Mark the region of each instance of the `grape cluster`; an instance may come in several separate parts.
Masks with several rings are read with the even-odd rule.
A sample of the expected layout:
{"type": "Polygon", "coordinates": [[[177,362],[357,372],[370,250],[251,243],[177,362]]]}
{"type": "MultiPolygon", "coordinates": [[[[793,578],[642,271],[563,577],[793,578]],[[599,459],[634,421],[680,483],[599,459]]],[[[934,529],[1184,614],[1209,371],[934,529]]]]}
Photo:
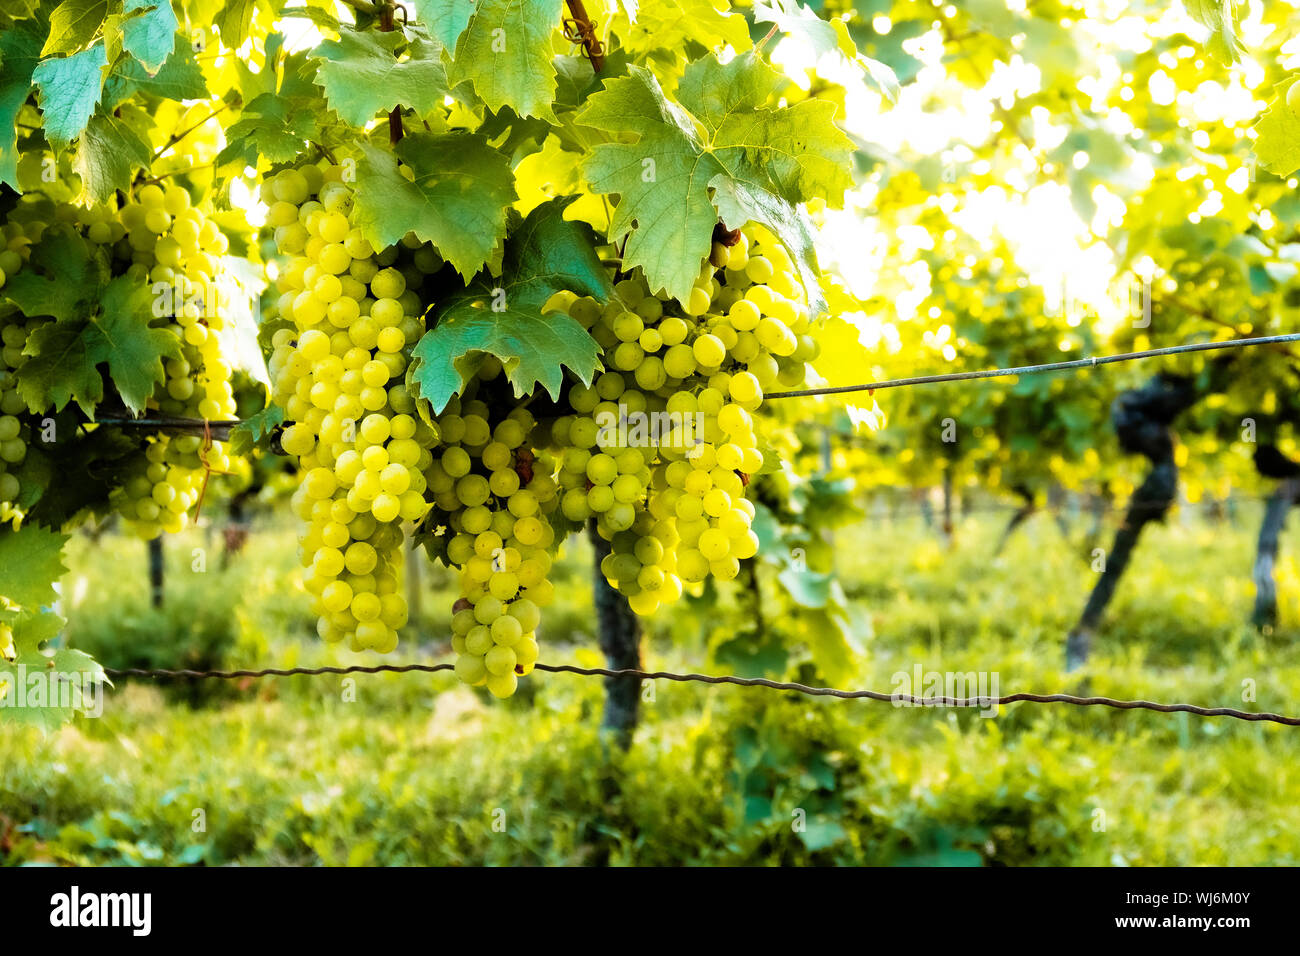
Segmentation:
{"type": "MultiPolygon", "coordinates": [[[[225,306],[221,299],[221,258],[228,250],[228,241],[215,222],[194,206],[187,190],[173,183],[163,186],[152,183],[141,186],[122,208],[96,207],[76,211],[77,222],[91,242],[110,246],[118,257],[130,261],[125,273],[151,285],[154,324],[177,336],[180,355],[164,361],[165,379],[148,404],[165,415],[211,420],[227,420],[235,415],[231,365],[224,356],[221,337],[226,328],[225,306]]],[[[190,511],[196,506],[209,471],[226,472],[231,462],[222,444],[197,437],[161,435],[149,439],[142,468],[112,497],[118,509],[136,533],[146,538],[183,529],[190,511]]]]}
{"type": "MultiPolygon", "coordinates": [[[[29,319],[11,306],[0,306],[0,510],[17,501],[22,490],[16,470],[25,460],[30,439],[30,426],[22,416],[28,410],[17,388],[18,382],[15,373],[27,359],[23,353],[30,333],[49,320],[45,319],[29,319]]],[[[10,221],[4,225],[0,235],[3,239],[3,247],[0,251],[0,291],[10,277],[18,273],[29,256],[33,238],[39,238],[44,228],[43,222],[24,224],[10,221]]]]}
{"type": "MultiPolygon", "coordinates": [[[[558,503],[558,487],[552,475],[553,465],[548,455],[539,456],[531,444],[536,421],[526,408],[517,407],[495,421],[488,402],[453,398],[436,420],[442,444],[426,475],[434,506],[448,534],[445,557],[449,565],[460,569],[461,595],[452,623],[457,675],[469,685],[485,685],[494,696],[505,697],[514,693],[518,676],[530,673],[539,653],[535,632],[542,607],[552,603],[554,590],[549,578],[555,536],[550,519],[558,503]]],[[[500,375],[500,364],[494,360],[481,369],[469,388],[486,390],[500,375]]]]}
{"type": "Polygon", "coordinates": [[[313,595],[319,634],[328,642],[346,641],[353,650],[393,651],[409,613],[400,588],[405,536],[401,523],[421,520],[428,509],[425,496],[435,434],[419,417],[403,380],[411,349],[424,329],[422,303],[415,289],[442,264],[430,247],[414,240],[376,251],[351,220],[354,197],[342,166],[310,164],[280,171],[261,188],[278,250],[291,259],[277,280],[277,314],[284,326],[273,333],[270,369],[274,379],[274,398],[290,420],[280,439],[285,452],[298,457],[302,480],[292,499],[296,512],[309,526],[300,539],[306,586],[313,595]]]}
{"type": "MultiPolygon", "coordinates": [[[[219,291],[229,242],[216,224],[179,184],[143,183],[126,201],[79,207],[62,201],[53,205],[52,223],[46,223],[51,201],[35,193],[22,199],[3,226],[4,249],[0,250],[0,290],[30,257],[51,226],[80,235],[112,276],[126,276],[150,289],[151,326],[176,336],[175,354],[164,362],[165,378],[145,404],[149,410],[171,416],[220,420],[234,416],[233,369],[223,353],[222,335],[227,322],[219,291]]],[[[108,499],[135,532],[144,537],[182,530],[210,471],[225,472],[231,463],[222,445],[194,436],[159,435],[145,438],[143,452],[120,487],[112,488],[108,499]]],[[[51,409],[29,407],[17,388],[31,335],[51,318],[25,315],[11,305],[0,307],[0,505],[16,501],[22,492],[13,468],[24,461],[33,426],[51,409]]]]}
{"type": "Polygon", "coordinates": [[[594,299],[560,295],[551,303],[581,323],[603,348],[607,369],[590,385],[572,385],[567,396],[573,413],[552,422],[550,435],[558,457],[562,514],[575,523],[594,516],[599,533],[612,543],[601,570],[638,613],[647,614],[681,596],[684,586],[708,578],[735,579],[742,561],[755,555],[759,541],[751,526],[756,511],[745,495],[746,483],[764,464],[753,418],[767,388],[800,384],[817,349],[794,266],[785,249],[760,227],[750,226],[730,246],[717,242],[685,304],[654,296],[638,274],[617,282],[615,300],[602,308],[594,299]]]}
{"type": "Polygon", "coordinates": [[[483,356],[464,388],[426,424],[404,379],[436,282],[425,281],[445,265],[432,247],[411,237],[388,249],[374,250],[352,219],[354,196],[340,166],[322,163],[281,170],[262,186],[276,245],[289,262],[276,278],[278,327],[272,335],[273,400],[287,412],[281,446],[299,459],[301,479],[293,504],[308,526],[301,539],[306,588],[314,595],[321,636],[359,649],[392,650],[408,613],[398,588],[406,525],[461,578],[451,624],[458,677],[504,698],[537,663],[539,614],[555,597],[549,577],[561,526],[567,529],[592,519],[612,547],[601,570],[638,613],[649,614],[710,575],[730,580],[759,547],[745,485],[765,464],[753,418],[768,387],[800,383],[816,349],[793,263],[781,245],[759,227],[748,228],[731,246],[718,243],[685,304],[654,295],[638,272],[620,279],[610,305],[561,291],[545,307],[572,315],[603,347],[605,370],[589,384],[572,384],[563,413],[537,417],[511,393],[499,359],[483,356]]]}

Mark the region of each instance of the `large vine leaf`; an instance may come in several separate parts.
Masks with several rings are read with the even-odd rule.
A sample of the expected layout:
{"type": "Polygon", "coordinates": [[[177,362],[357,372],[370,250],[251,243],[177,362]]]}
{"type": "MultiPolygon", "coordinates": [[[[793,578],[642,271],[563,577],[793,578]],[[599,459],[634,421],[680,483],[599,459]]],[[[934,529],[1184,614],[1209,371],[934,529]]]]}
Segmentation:
{"type": "Polygon", "coordinates": [[[488,260],[499,241],[505,237],[507,210],[516,197],[508,157],[492,147],[484,137],[467,133],[418,133],[405,137],[392,152],[363,144],[357,175],[355,222],[364,235],[377,249],[393,245],[410,232],[434,245],[441,255],[467,278],[477,272],[488,260]],[[414,174],[411,181],[402,176],[399,160],[414,174]]]}
{"type": "Polygon", "coordinates": [[[546,202],[531,213],[506,243],[501,280],[485,275],[441,311],[436,324],[415,346],[407,381],[438,413],[467,383],[484,353],[500,359],[517,396],[528,394],[540,383],[557,400],[563,383],[563,367],[567,367],[588,383],[599,366],[599,347],[579,322],[564,314],[543,314],[542,307],[555,292],[565,289],[606,300],[613,290],[595,249],[595,235],[587,224],[565,220],[563,214],[571,199],[546,202]]]}
{"type": "Polygon", "coordinates": [[[551,56],[552,35],[562,22],[561,0],[479,0],[473,17],[459,38],[449,76],[452,85],[469,80],[479,96],[494,112],[508,106],[521,116],[553,119],[552,103],[557,85],[556,72],[551,56]]]}
{"type": "Polygon", "coordinates": [[[52,316],[61,320],[83,318],[88,315],[107,281],[107,266],[91,245],[70,228],[56,226],[48,229],[40,242],[31,250],[30,267],[23,269],[0,290],[0,295],[12,301],[28,316],[52,316]]]}
{"type": "Polygon", "coordinates": [[[845,191],[853,186],[849,166],[853,148],[851,141],[833,124],[835,105],[821,100],[807,100],[790,107],[768,110],[765,105],[783,83],[779,75],[754,54],[745,54],[725,64],[710,55],[688,65],[678,90],[679,101],[698,118],[705,127],[708,149],[730,175],[740,180],[770,179],[772,190],[788,202],[804,202],[819,197],[838,207],[845,191]]]}
{"type": "Polygon", "coordinates": [[[365,126],[379,112],[403,106],[425,113],[439,106],[447,92],[445,71],[440,61],[440,49],[433,43],[417,39],[407,45],[403,33],[345,30],[338,41],[327,41],[316,48],[312,55],[321,59],[317,79],[330,106],[344,122],[357,127],[365,126]],[[404,45],[407,57],[399,60],[397,55],[404,45]]]}
{"type": "Polygon", "coordinates": [[[161,357],[178,355],[176,336],[164,330],[151,328],[152,302],[148,288],[125,276],[109,281],[107,267],[100,252],[70,228],[51,227],[31,254],[31,269],[24,269],[7,284],[2,293],[29,316],[52,316],[55,321],[37,327],[29,337],[24,353],[29,357],[17,374],[18,392],[34,411],[52,404],[58,411],[74,400],[88,415],[104,397],[104,384],[96,365],[104,362],[124,402],[134,411],[142,409],[156,382],[164,380],[161,357]]]}
{"type": "Polygon", "coordinates": [[[596,192],[620,194],[611,227],[611,238],[628,238],[623,258],[628,266],[641,266],[652,286],[683,300],[687,297],[710,246],[713,226],[719,216],[732,228],[753,217],[772,228],[798,260],[811,301],[819,305],[810,230],[796,204],[819,196],[836,206],[850,184],[851,141],[833,125],[833,105],[809,100],[792,107],[772,109],[765,106],[780,82],[777,74],[753,54],[744,54],[724,64],[712,55],[688,65],[679,87],[680,106],[669,100],[651,72],[632,65],[628,77],[609,80],[578,114],[578,122],[619,137],[636,136],[636,142],[610,142],[595,146],[583,169],[596,192]]]}
{"type": "Polygon", "coordinates": [[[316,70],[306,53],[285,56],[279,71],[276,66],[283,37],[273,33],[266,39],[266,57],[263,69],[255,72],[240,65],[240,86],[245,102],[240,119],[226,131],[227,145],[217,157],[218,167],[224,167],[233,162],[239,165],[256,167],[259,155],[274,163],[290,161],[301,152],[306,142],[321,139],[321,117],[328,112],[322,91],[315,83],[316,70]]]}
{"type": "Polygon", "coordinates": [[[316,110],[303,107],[304,103],[282,97],[274,93],[264,93],[245,106],[238,121],[227,130],[228,145],[218,155],[219,167],[237,159],[244,166],[256,167],[259,155],[274,163],[286,162],[296,158],[306,142],[319,136],[319,119],[316,110]]]}
{"type": "Polygon", "coordinates": [[[12,626],[15,655],[13,661],[0,656],[0,717],[11,722],[39,726],[47,733],[72,719],[78,713],[96,713],[99,707],[99,694],[107,678],[101,666],[84,652],[62,647],[46,651],[42,645],[58,636],[66,621],[53,611],[41,610],[23,615],[12,626]]]}
{"type": "Polygon", "coordinates": [[[36,608],[52,603],[57,597],[52,585],[67,571],[62,562],[62,549],[69,536],[29,522],[16,531],[10,526],[0,526],[0,567],[5,570],[0,579],[0,596],[19,607],[36,608]]]}
{"type": "Polygon", "coordinates": [[[1254,125],[1256,136],[1254,147],[1256,157],[1260,165],[1270,172],[1280,177],[1286,177],[1300,167],[1300,116],[1287,105],[1287,93],[1291,85],[1300,79],[1289,77],[1277,85],[1275,98],[1261,115],[1254,125]]]}
{"type": "Polygon", "coordinates": [[[18,529],[0,526],[0,567],[5,568],[0,580],[0,596],[11,606],[0,610],[0,624],[11,630],[12,639],[0,655],[0,719],[38,725],[47,730],[67,721],[86,703],[80,692],[84,686],[96,686],[106,678],[101,667],[84,653],[65,649],[47,651],[41,646],[56,637],[66,622],[46,607],[58,598],[53,585],[67,570],[62,561],[62,550],[69,537],[29,521],[18,529]]]}
{"type": "Polygon", "coordinates": [[[708,253],[717,214],[708,192],[708,182],[723,171],[700,137],[690,116],[666,97],[652,73],[632,65],[628,77],[606,81],[605,90],[592,96],[577,118],[580,123],[613,133],[636,133],[637,143],[609,143],[596,146],[583,168],[594,191],[621,194],[611,224],[610,239],[627,239],[623,259],[628,268],[641,267],[652,286],[685,300],[699,273],[701,261],[708,253]]]}
{"type": "Polygon", "coordinates": [[[209,95],[206,82],[191,45],[180,33],[174,37],[174,46],[160,69],[151,75],[139,61],[131,57],[121,57],[113,65],[105,82],[102,108],[111,110],[136,93],[174,100],[203,99],[209,95]]]}
{"type": "Polygon", "coordinates": [[[127,276],[121,276],[109,283],[103,293],[101,314],[92,320],[86,332],[88,358],[95,363],[106,363],[112,380],[125,405],[136,415],[143,410],[156,385],[165,382],[164,357],[175,358],[180,356],[180,341],[175,334],[165,329],[151,327],[152,297],[149,287],[127,276]]]}
{"type": "Polygon", "coordinates": [[[30,92],[33,72],[38,62],[41,40],[29,22],[22,22],[0,33],[0,182],[18,187],[17,159],[18,115],[30,92]]]}
{"type": "Polygon", "coordinates": [[[157,73],[172,52],[176,33],[179,25],[171,4],[170,0],[125,0],[122,11],[130,17],[122,23],[123,48],[140,62],[150,74],[157,73]],[[134,11],[145,11],[137,16],[130,16],[134,11]]]}
{"type": "Polygon", "coordinates": [[[71,401],[75,401],[89,417],[104,397],[103,381],[87,346],[85,321],[55,321],[39,327],[30,334],[23,354],[30,356],[17,375],[19,394],[34,412],[52,405],[60,411],[71,401]]]}
{"type": "Polygon", "coordinates": [[[150,165],[152,157],[152,149],[128,124],[101,110],[90,121],[80,138],[72,166],[81,179],[83,195],[98,203],[106,202],[117,190],[129,188],[134,170],[150,165]]]}
{"type": "Polygon", "coordinates": [[[475,0],[415,0],[416,15],[418,20],[425,24],[442,45],[449,50],[454,50],[458,41],[467,28],[475,10],[476,4],[475,0]]]}
{"type": "Polygon", "coordinates": [[[45,136],[55,149],[62,149],[81,134],[99,102],[102,91],[102,69],[108,65],[103,43],[98,43],[90,49],[66,57],[43,60],[34,70],[33,79],[38,88],[38,102],[43,115],[45,136]]]}
{"type": "Polygon", "coordinates": [[[109,10],[108,0],[64,0],[50,14],[50,30],[41,54],[45,56],[69,53],[80,49],[92,40],[104,22],[109,10]]]}

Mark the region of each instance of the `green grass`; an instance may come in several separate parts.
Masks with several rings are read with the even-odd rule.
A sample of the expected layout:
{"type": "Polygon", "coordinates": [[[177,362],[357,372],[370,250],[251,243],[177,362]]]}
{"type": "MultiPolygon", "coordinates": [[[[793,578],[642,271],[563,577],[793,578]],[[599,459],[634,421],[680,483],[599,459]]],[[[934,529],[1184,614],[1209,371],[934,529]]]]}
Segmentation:
{"type": "MultiPolygon", "coordinates": [[[[906,709],[875,702],[796,698],[763,690],[660,682],[629,755],[611,753],[597,731],[603,691],[597,679],[538,673],[509,704],[491,701],[445,674],[274,679],[233,684],[208,697],[130,681],[110,695],[103,718],[80,721],[50,736],[7,727],[0,739],[0,863],[767,864],[795,863],[1192,865],[1300,864],[1300,729],[1180,715],[1018,704],[991,721],[968,711],[906,709]]],[[[1062,674],[1063,639],[1096,575],[1047,517],[1034,517],[998,559],[990,556],[1002,526],[998,516],[964,519],[951,551],[916,519],[870,523],[839,533],[839,570],[862,622],[865,651],[853,686],[890,690],[897,671],[997,671],[1001,693],[1071,691],[1300,713],[1300,575],[1288,535],[1278,569],[1283,627],[1264,638],[1245,626],[1253,596],[1249,575],[1258,513],[1246,511],[1235,526],[1172,522],[1149,530],[1114,603],[1086,675],[1062,674]],[[1256,700],[1242,702],[1243,681],[1254,682],[1256,700]]],[[[197,621],[226,620],[231,626],[208,641],[230,666],[362,661],[315,640],[304,596],[289,584],[296,563],[291,532],[255,533],[243,555],[221,570],[219,542],[197,532],[169,542],[168,603],[162,614],[148,611],[144,545],[120,538],[75,539],[64,589],[70,642],[93,643],[100,654],[157,659],[192,646],[197,621]],[[201,547],[209,570],[190,570],[201,547]]],[[[548,610],[543,660],[594,664],[587,550],[578,546],[559,564],[557,607],[548,610]]],[[[650,624],[646,663],[667,669],[707,669],[698,618],[682,606],[650,624]]],[[[404,660],[444,655],[451,577],[428,568],[418,631],[396,656],[404,660]]]]}

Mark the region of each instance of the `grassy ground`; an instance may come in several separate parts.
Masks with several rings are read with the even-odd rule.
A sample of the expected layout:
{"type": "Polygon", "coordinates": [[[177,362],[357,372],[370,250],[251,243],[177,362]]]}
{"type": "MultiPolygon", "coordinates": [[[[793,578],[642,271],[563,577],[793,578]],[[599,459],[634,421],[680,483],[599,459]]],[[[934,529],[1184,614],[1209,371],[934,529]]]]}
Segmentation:
{"type": "MultiPolygon", "coordinates": [[[[598,734],[601,682],[576,676],[537,674],[508,705],[490,701],[445,674],[269,679],[203,690],[125,683],[109,697],[104,714],[49,735],[8,728],[0,738],[0,862],[505,864],[509,863],[1300,864],[1300,730],[1272,725],[1151,713],[1018,704],[987,720],[969,711],[907,709],[866,701],[796,698],[755,689],[664,683],[656,684],[631,754],[611,754],[598,734]]],[[[1244,627],[1253,594],[1249,576],[1258,511],[1244,508],[1234,526],[1181,521],[1149,530],[1116,600],[1087,675],[1064,676],[1062,641],[1096,575],[1048,517],[1034,517],[1000,557],[991,557],[1003,517],[963,519],[951,550],[917,519],[866,523],[839,535],[840,571],[861,620],[865,650],[854,686],[891,690],[898,671],[995,671],[1001,693],[1069,691],[1300,712],[1300,576],[1289,536],[1278,569],[1283,627],[1265,638],[1244,627]]],[[[281,665],[354,660],[315,641],[303,596],[292,587],[293,535],[270,530],[254,534],[244,555],[222,570],[219,540],[197,533],[169,543],[168,602],[161,613],[148,608],[144,545],[115,537],[76,540],[64,589],[69,640],[117,662],[281,665]]],[[[594,664],[586,551],[579,548],[563,562],[542,659],[594,664]]],[[[647,664],[677,670],[706,667],[695,618],[682,608],[650,624],[647,664]]],[[[398,653],[405,660],[445,653],[449,577],[429,570],[419,640],[398,653]]]]}

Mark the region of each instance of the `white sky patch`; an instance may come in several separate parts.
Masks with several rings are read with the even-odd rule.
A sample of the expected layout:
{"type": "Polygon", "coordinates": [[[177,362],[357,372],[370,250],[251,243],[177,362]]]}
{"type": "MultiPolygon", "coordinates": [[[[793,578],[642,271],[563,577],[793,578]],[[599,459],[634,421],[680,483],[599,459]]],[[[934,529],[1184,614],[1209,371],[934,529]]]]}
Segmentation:
{"type": "MultiPolygon", "coordinates": [[[[1068,316],[1106,330],[1130,317],[1129,282],[1117,280],[1112,251],[1098,239],[1122,224],[1126,209],[1122,194],[1148,185],[1156,173],[1151,160],[1138,152],[1126,166],[1124,183],[1094,185],[1091,195],[1096,208],[1089,222],[1080,218],[1065,185],[1041,182],[1037,159],[1025,145],[1009,143],[1012,162],[997,170],[1003,185],[942,194],[935,202],[976,243],[994,244],[1004,237],[1025,275],[1049,294],[1067,295],[1074,305],[1068,316]]],[[[1159,38],[1184,35],[1203,40],[1208,33],[1175,1],[1152,23],[1129,13],[1128,0],[1089,0],[1087,18],[1073,25],[1075,44],[1090,67],[1077,84],[1102,128],[1115,135],[1141,141],[1143,136],[1123,109],[1106,105],[1117,94],[1127,102],[1148,95],[1157,106],[1172,106],[1190,127],[1189,143],[1205,150],[1211,142],[1207,127],[1247,127],[1265,106],[1264,69],[1248,55],[1226,78],[1200,81],[1193,90],[1180,90],[1175,80],[1208,59],[1202,47],[1185,43],[1165,53],[1145,89],[1134,89],[1135,78],[1120,65],[1122,54],[1148,52],[1159,38]]],[[[940,31],[933,29],[904,43],[904,50],[921,61],[922,67],[892,107],[873,90],[849,88],[842,125],[851,133],[910,164],[925,156],[953,162],[960,177],[990,173],[992,166],[974,155],[1000,128],[995,106],[1009,106],[1041,89],[1042,72],[1018,54],[996,63],[984,88],[970,88],[948,76],[940,31]]],[[[915,255],[934,246],[934,238],[922,227],[904,224],[894,236],[881,235],[881,224],[869,214],[878,188],[870,181],[857,189],[841,213],[827,213],[817,241],[823,267],[837,269],[855,295],[865,300],[875,294],[879,275],[887,268],[904,279],[909,290],[891,299],[884,316],[849,315],[867,339],[881,340],[890,322],[913,319],[930,294],[930,270],[915,255]],[[887,249],[902,265],[885,261],[887,249]]],[[[1070,133],[1069,123],[1054,123],[1048,109],[1033,108],[1023,132],[1042,153],[1057,149],[1070,133]]],[[[1226,188],[1208,184],[1193,221],[1222,212],[1225,188],[1239,194],[1249,186],[1249,170],[1242,167],[1227,177],[1226,188]]],[[[780,62],[802,86],[813,63],[810,49],[784,40],[778,47],[780,62]]],[[[1261,21],[1259,0],[1252,0],[1241,31],[1248,46],[1257,45],[1273,30],[1261,21]]],[[[1283,45],[1284,64],[1300,70],[1300,35],[1283,45]]],[[[1178,176],[1182,180],[1206,175],[1205,166],[1194,162],[1178,176]]],[[[1010,10],[1025,10],[1025,0],[1005,0],[1010,10]]],[[[1072,157],[1076,170],[1089,160],[1085,152],[1072,157]]],[[[818,68],[830,67],[829,57],[818,68]]]]}

